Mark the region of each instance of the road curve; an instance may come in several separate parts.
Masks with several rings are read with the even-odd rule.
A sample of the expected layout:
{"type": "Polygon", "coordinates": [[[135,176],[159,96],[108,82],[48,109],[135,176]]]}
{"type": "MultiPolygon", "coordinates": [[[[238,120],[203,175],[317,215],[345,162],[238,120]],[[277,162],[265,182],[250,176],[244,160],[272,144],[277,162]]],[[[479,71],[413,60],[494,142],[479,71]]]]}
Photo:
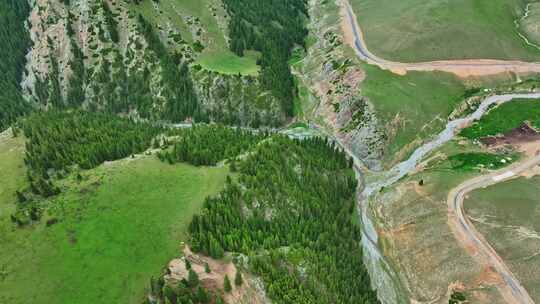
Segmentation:
{"type": "Polygon", "coordinates": [[[409,71],[443,71],[453,73],[461,77],[491,75],[510,72],[519,74],[540,73],[540,62],[505,61],[503,60],[481,59],[457,60],[447,60],[413,63],[405,63],[389,61],[379,57],[370,52],[366,44],[363,33],[357,21],[357,18],[348,0],[341,0],[342,29],[345,35],[346,43],[350,45],[355,51],[358,57],[365,62],[376,65],[383,69],[390,70],[398,74],[405,74],[409,71]]]}
{"type": "Polygon", "coordinates": [[[511,179],[532,168],[540,164],[540,155],[527,159],[508,168],[486,175],[469,180],[463,183],[454,189],[449,193],[447,201],[449,212],[449,217],[448,222],[456,237],[463,247],[478,261],[485,266],[489,266],[501,279],[503,284],[498,284],[497,287],[507,303],[526,304],[534,304],[534,302],[528,293],[501,258],[467,218],[464,211],[464,199],[467,194],[477,189],[493,185],[511,179]]]}

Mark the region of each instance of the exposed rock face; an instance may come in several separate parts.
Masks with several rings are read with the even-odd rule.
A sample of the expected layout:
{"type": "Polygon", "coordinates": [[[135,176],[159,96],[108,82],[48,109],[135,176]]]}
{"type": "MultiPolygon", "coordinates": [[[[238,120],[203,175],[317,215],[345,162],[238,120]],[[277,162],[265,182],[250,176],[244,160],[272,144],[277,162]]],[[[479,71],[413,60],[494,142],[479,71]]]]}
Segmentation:
{"type": "MultiPolygon", "coordinates": [[[[362,96],[361,85],[366,76],[358,59],[350,48],[344,44],[339,22],[339,9],[336,1],[328,1],[310,0],[311,34],[316,38],[300,68],[302,72],[297,73],[306,87],[310,88],[313,94],[317,96],[319,102],[315,107],[311,116],[341,140],[369,169],[378,170],[382,169],[382,159],[385,145],[390,132],[385,129],[383,122],[379,121],[373,106],[367,98],[362,96]]],[[[372,244],[364,233],[363,240],[364,263],[369,272],[373,288],[377,289],[377,293],[381,303],[408,303],[407,293],[397,274],[386,261],[377,245],[372,244]]],[[[366,217],[371,219],[372,215],[367,213],[366,217]]]]}
{"type": "Polygon", "coordinates": [[[369,100],[361,95],[361,82],[365,79],[365,74],[356,60],[347,55],[348,47],[343,44],[338,23],[322,9],[318,8],[319,4],[314,3],[310,12],[312,20],[310,30],[317,38],[314,46],[310,48],[301,68],[301,76],[306,86],[314,89],[314,93],[320,101],[314,112],[314,116],[323,119],[325,125],[339,138],[371,169],[377,170],[381,168],[381,159],[383,152],[383,146],[386,136],[384,130],[376,117],[374,109],[369,100]]]}
{"type": "Polygon", "coordinates": [[[282,125],[286,119],[278,100],[268,92],[261,87],[259,81],[254,76],[248,76],[226,75],[203,70],[197,72],[193,72],[194,84],[199,99],[211,120],[230,124],[255,127],[262,126],[271,126],[276,127],[282,125]]]}
{"type": "MultiPolygon", "coordinates": [[[[68,6],[62,0],[33,0],[28,24],[33,45],[28,54],[26,70],[22,83],[24,97],[27,101],[45,109],[64,106],[81,107],[94,110],[105,110],[128,115],[138,118],[164,120],[175,119],[164,114],[170,105],[175,83],[167,82],[163,62],[163,56],[159,55],[141,26],[138,15],[129,5],[127,1],[70,0],[68,6]]],[[[204,70],[192,63],[198,54],[171,22],[161,25],[152,25],[156,34],[169,51],[179,70],[187,66],[187,72],[181,76],[190,78],[199,109],[195,114],[199,119],[248,126],[270,125],[276,126],[284,123],[286,118],[279,104],[273,96],[261,87],[256,77],[226,75],[204,70]]],[[[183,19],[189,26],[192,40],[205,43],[206,29],[198,18],[185,15],[183,19]]],[[[154,8],[158,13],[160,8],[154,8]]]]}

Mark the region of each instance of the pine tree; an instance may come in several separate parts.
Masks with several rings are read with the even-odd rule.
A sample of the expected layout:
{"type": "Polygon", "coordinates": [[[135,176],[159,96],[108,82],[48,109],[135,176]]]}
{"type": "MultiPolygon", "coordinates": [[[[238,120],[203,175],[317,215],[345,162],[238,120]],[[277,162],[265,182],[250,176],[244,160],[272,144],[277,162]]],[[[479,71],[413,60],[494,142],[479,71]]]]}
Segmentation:
{"type": "Polygon", "coordinates": [[[223,287],[225,292],[228,293],[232,291],[232,288],[231,283],[227,275],[225,275],[224,282],[224,287],[223,287]]]}
{"type": "Polygon", "coordinates": [[[235,279],[235,285],[237,286],[241,286],[243,283],[243,281],[241,273],[237,268],[235,279]]]}
{"type": "Polygon", "coordinates": [[[196,287],[199,283],[199,278],[196,272],[192,269],[190,269],[188,273],[188,286],[192,288],[196,287]]]}
{"type": "Polygon", "coordinates": [[[163,296],[164,296],[166,301],[168,300],[172,303],[176,302],[177,295],[173,289],[168,285],[165,285],[163,288],[163,296]]]}
{"type": "Polygon", "coordinates": [[[209,300],[209,298],[205,290],[200,286],[197,288],[196,297],[199,303],[207,303],[209,300]]]}
{"type": "Polygon", "coordinates": [[[219,296],[216,296],[215,303],[216,304],[225,304],[224,300],[220,297],[222,296],[217,295],[219,296]]]}

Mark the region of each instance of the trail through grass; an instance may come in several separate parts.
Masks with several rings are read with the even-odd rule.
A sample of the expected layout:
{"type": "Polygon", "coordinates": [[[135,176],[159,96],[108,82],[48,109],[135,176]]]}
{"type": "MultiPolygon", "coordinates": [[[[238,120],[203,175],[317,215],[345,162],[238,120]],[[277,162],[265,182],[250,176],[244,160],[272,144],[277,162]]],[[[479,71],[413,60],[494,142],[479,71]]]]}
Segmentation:
{"type": "Polygon", "coordinates": [[[538,195],[540,191],[540,176],[529,178],[520,178],[502,183],[483,189],[476,190],[470,194],[464,205],[468,215],[475,219],[475,225],[506,263],[524,286],[534,301],[540,301],[540,278],[538,274],[540,270],[540,257],[538,253],[540,249],[540,222],[538,218],[540,214],[540,199],[538,195]]]}

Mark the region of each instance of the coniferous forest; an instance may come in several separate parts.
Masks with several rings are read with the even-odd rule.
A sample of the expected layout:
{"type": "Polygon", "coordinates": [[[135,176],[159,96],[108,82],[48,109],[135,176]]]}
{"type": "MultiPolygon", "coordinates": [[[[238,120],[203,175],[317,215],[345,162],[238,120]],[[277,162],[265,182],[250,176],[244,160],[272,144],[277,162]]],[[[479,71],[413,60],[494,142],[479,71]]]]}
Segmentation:
{"type": "Polygon", "coordinates": [[[369,275],[361,262],[360,229],[353,221],[355,210],[355,194],[357,183],[352,167],[352,162],[340,151],[320,138],[301,141],[295,141],[279,136],[274,136],[256,146],[254,152],[238,163],[239,177],[237,181],[229,180],[224,191],[216,198],[208,198],[201,216],[195,216],[190,226],[193,249],[216,258],[222,258],[225,251],[239,252],[250,256],[250,266],[256,274],[262,277],[266,285],[268,296],[277,303],[377,303],[376,294],[371,288],[369,275]],[[300,259],[302,265],[295,264],[300,259]],[[305,273],[298,269],[303,268],[305,273]]]}
{"type": "Polygon", "coordinates": [[[289,64],[292,50],[296,46],[305,47],[304,40],[308,33],[305,24],[307,16],[306,0],[279,0],[263,1],[241,0],[225,0],[224,2],[232,18],[229,25],[231,39],[230,44],[231,51],[243,57],[245,50],[255,50],[262,53],[262,57],[259,62],[261,66],[261,79],[264,86],[269,90],[280,100],[284,112],[290,116],[293,116],[293,104],[296,88],[289,64]]]}
{"type": "Polygon", "coordinates": [[[165,87],[163,94],[166,100],[166,109],[163,114],[162,118],[170,121],[179,122],[191,117],[198,121],[206,121],[201,112],[197,97],[194,92],[192,81],[189,74],[187,63],[183,61],[181,57],[171,55],[151,25],[139,14],[139,25],[143,34],[148,42],[149,46],[159,58],[160,65],[162,70],[161,74],[165,87]]]}
{"type": "Polygon", "coordinates": [[[28,15],[30,9],[27,1],[11,0],[2,0],[0,3],[0,87],[0,131],[4,130],[20,116],[28,111],[29,107],[22,97],[20,89],[20,84],[24,67],[26,51],[30,45],[30,39],[27,31],[23,25],[28,15]]]}
{"type": "Polygon", "coordinates": [[[215,165],[220,161],[226,159],[232,159],[251,148],[260,141],[269,135],[265,133],[249,131],[238,128],[231,128],[220,125],[197,125],[192,128],[180,131],[180,139],[174,143],[172,150],[158,154],[159,158],[170,163],[181,162],[187,162],[198,166],[203,165],[215,165]]]}
{"type": "Polygon", "coordinates": [[[91,169],[106,161],[118,160],[143,151],[150,147],[154,137],[162,132],[161,128],[153,126],[147,123],[138,123],[128,119],[105,113],[95,113],[79,110],[63,111],[52,110],[45,112],[36,112],[21,120],[14,129],[14,134],[18,136],[21,130],[26,139],[24,162],[27,167],[28,188],[17,191],[17,210],[11,217],[12,221],[23,226],[40,219],[43,209],[40,205],[41,199],[60,194],[60,189],[56,186],[56,182],[71,172],[74,165],[81,169],[91,169]]]}
{"type": "Polygon", "coordinates": [[[33,173],[45,175],[49,170],[60,171],[68,169],[71,165],[77,165],[84,169],[94,168],[105,161],[110,161],[126,157],[146,150],[151,144],[153,138],[161,132],[160,128],[152,126],[146,123],[137,123],[132,120],[105,113],[94,113],[80,110],[70,111],[60,111],[53,110],[43,113],[35,113],[25,119],[21,124],[21,128],[25,137],[27,138],[25,163],[33,173]]]}

